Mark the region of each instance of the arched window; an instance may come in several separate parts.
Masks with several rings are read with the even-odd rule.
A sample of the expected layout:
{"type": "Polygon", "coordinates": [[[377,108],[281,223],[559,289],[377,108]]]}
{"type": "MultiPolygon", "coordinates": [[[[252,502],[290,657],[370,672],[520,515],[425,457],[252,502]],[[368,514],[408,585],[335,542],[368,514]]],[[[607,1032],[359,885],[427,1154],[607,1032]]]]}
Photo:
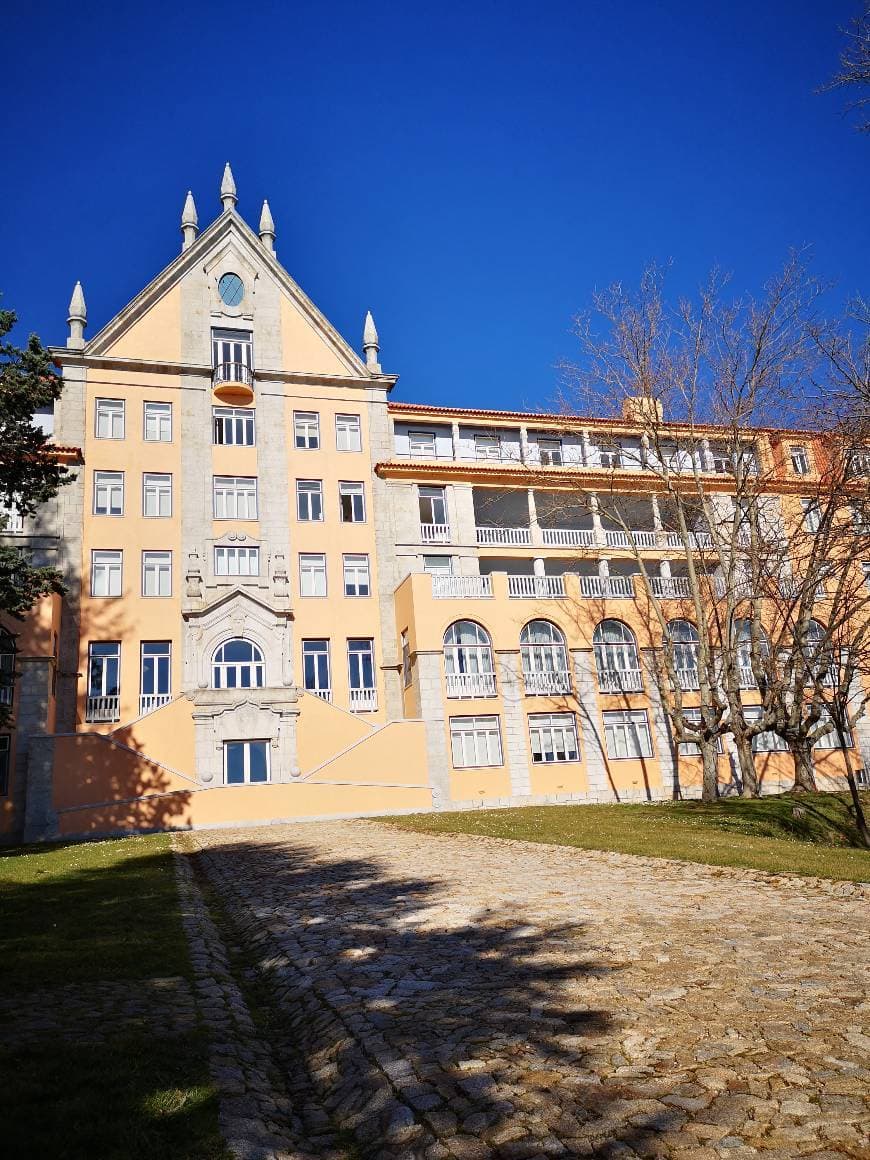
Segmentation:
{"type": "Polygon", "coordinates": [[[214,688],[255,688],[263,687],[265,683],[265,665],[262,652],[254,643],[241,638],[234,638],[223,643],[215,652],[212,667],[214,688]]]}
{"type": "Polygon", "coordinates": [[[811,674],[824,685],[834,685],[836,675],[833,662],[833,652],[827,632],[820,622],[813,619],[808,623],[805,639],[804,657],[811,674]]]}
{"type": "MultiPolygon", "coordinates": [[[[733,623],[733,639],[735,644],[740,688],[749,689],[758,688],[752,664],[752,622],[746,618],[736,618],[733,623]]],[[[767,652],[768,644],[766,637],[762,630],[760,642],[759,653],[763,656],[767,652]]]]}
{"type": "Polygon", "coordinates": [[[696,627],[689,621],[682,619],[675,619],[668,624],[667,632],[680,687],[685,690],[699,689],[698,664],[698,649],[699,637],[696,627]]]}
{"type": "Polygon", "coordinates": [[[520,635],[521,655],[526,694],[546,695],[570,693],[571,687],[567,653],[563,634],[554,624],[545,620],[533,620],[523,627],[520,635]]]}
{"type": "Polygon", "coordinates": [[[618,620],[607,619],[597,625],[593,635],[593,643],[600,688],[602,692],[643,691],[643,682],[638,650],[634,635],[628,627],[618,620]]]}
{"type": "Polygon", "coordinates": [[[492,649],[490,637],[482,627],[471,621],[458,621],[449,626],[444,637],[444,650],[448,697],[478,697],[495,695],[495,680],[492,649]]]}
{"type": "Polygon", "coordinates": [[[15,658],[15,647],[14,640],[10,634],[4,631],[0,631],[0,705],[10,706],[13,702],[14,690],[15,658]]]}

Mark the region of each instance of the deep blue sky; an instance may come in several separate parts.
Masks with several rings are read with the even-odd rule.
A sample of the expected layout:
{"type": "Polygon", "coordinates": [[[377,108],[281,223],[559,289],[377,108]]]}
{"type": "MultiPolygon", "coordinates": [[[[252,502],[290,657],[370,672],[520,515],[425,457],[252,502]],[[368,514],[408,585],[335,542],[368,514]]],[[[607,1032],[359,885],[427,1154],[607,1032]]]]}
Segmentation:
{"type": "Polygon", "coordinates": [[[77,4],[10,1],[3,20],[6,111],[0,242],[0,290],[23,324],[49,342],[64,342],[66,309],[75,278],[84,281],[92,335],[176,254],[184,192],[193,188],[202,226],[216,216],[222,164],[232,161],[244,217],[256,227],[262,197],[268,196],[277,225],[279,259],[345,336],[358,348],[365,309],[371,306],[381,333],[383,369],[402,375],[394,397],[451,404],[514,407],[539,404],[555,391],[557,360],[572,354],[571,317],[588,302],[590,291],[617,278],[634,283],[647,260],[674,260],[673,291],[692,290],[714,263],[732,271],[736,288],[755,288],[782,262],[790,246],[812,245],[817,272],[838,281],[837,295],[868,289],[870,142],[842,118],[843,96],[813,92],[835,69],[842,26],[858,11],[860,0],[734,0],[716,4],[687,0],[539,3],[443,0],[439,4],[316,2],[77,4]]]}

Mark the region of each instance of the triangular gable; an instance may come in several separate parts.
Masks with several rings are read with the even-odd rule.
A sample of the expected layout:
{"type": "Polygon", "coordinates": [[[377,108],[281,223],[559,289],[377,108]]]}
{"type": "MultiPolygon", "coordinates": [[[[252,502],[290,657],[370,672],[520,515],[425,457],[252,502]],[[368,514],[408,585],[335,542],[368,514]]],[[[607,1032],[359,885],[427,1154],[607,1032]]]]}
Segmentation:
{"type": "MultiPolygon", "coordinates": [[[[84,346],[85,356],[111,356],[148,358],[142,351],[153,348],[153,335],[160,333],[165,361],[181,361],[180,346],[167,335],[169,315],[180,316],[176,299],[184,276],[211,254],[232,242],[238,247],[243,258],[272,276],[287,300],[282,309],[282,318],[301,319],[301,327],[294,336],[294,344],[306,337],[308,344],[320,342],[337,362],[337,372],[356,378],[372,378],[363,361],[281,265],[273,254],[265,249],[257,236],[234,209],[224,213],[205,229],[188,249],[183,251],[124,308],[117,314],[84,346]]],[[[298,371],[302,367],[287,367],[298,371]]]]}

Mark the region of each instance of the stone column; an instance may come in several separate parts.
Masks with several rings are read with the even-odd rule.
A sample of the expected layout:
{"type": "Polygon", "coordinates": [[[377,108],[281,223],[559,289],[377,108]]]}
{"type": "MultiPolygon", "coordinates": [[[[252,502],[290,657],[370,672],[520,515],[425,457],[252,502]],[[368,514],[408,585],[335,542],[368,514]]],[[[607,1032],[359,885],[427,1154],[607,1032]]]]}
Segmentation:
{"type": "Polygon", "coordinates": [[[448,807],[451,799],[450,786],[450,766],[448,756],[448,739],[446,729],[445,690],[441,669],[441,652],[418,652],[416,665],[419,694],[420,716],[425,723],[428,776],[432,794],[433,808],[440,809],[448,807]]]}
{"type": "Polygon", "coordinates": [[[457,461],[460,457],[460,439],[459,424],[456,420],[451,423],[451,435],[452,441],[453,459],[457,461]]]}
{"type": "Polygon", "coordinates": [[[467,545],[476,545],[476,524],[474,508],[473,485],[456,483],[448,486],[448,508],[450,512],[452,542],[467,545]]]}
{"type": "Polygon", "coordinates": [[[600,514],[600,507],[598,497],[596,493],[590,493],[588,497],[589,507],[592,516],[593,532],[594,541],[596,545],[602,547],[606,546],[606,540],[600,514]]]}
{"type": "Polygon", "coordinates": [[[578,714],[589,793],[595,800],[612,801],[614,797],[607,770],[607,758],[603,731],[600,723],[597,684],[592,650],[576,649],[571,651],[578,708],[578,714]]]}
{"type": "Polygon", "coordinates": [[[529,458],[528,428],[524,425],[520,425],[520,446],[521,462],[527,463],[529,458]]]}
{"type": "MultiPolygon", "coordinates": [[[[379,611],[380,649],[384,687],[384,706],[388,722],[404,717],[402,690],[394,676],[395,666],[401,662],[395,616],[394,591],[401,579],[399,562],[396,552],[396,543],[405,541],[406,537],[398,531],[399,508],[402,518],[409,521],[411,542],[418,542],[420,535],[417,497],[414,485],[388,483],[371,470],[372,518],[374,522],[376,559],[372,562],[375,570],[379,611]]],[[[369,465],[391,458],[393,447],[392,425],[387,411],[387,391],[371,392],[368,407],[369,465]]]]}
{"type": "Polygon", "coordinates": [[[527,488],[527,499],[531,544],[539,547],[543,546],[543,538],[538,519],[535,495],[533,488],[527,488]]]}
{"type": "Polygon", "coordinates": [[[592,449],[589,430],[586,428],[581,428],[580,435],[582,462],[583,466],[592,466],[592,449]]]}
{"type": "Polygon", "coordinates": [[[496,651],[495,656],[500,690],[503,704],[503,732],[505,748],[505,756],[510,778],[512,797],[528,796],[531,792],[531,785],[528,749],[526,738],[526,722],[523,707],[524,688],[518,651],[496,651]]]}
{"type": "Polygon", "coordinates": [[[55,739],[51,736],[32,737],[28,757],[26,807],[23,837],[25,843],[47,840],[58,835],[58,823],[53,804],[53,776],[55,739]]]}

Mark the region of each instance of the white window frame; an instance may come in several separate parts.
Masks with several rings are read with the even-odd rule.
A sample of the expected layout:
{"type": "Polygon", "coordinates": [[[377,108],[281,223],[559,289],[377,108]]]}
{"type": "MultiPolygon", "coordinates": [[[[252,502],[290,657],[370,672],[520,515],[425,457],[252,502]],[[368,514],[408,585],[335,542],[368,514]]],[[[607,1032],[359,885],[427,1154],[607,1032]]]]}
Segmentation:
{"type": "Polygon", "coordinates": [[[238,689],[261,688],[266,687],[265,659],[262,649],[253,641],[247,638],[237,636],[225,639],[213,652],[211,664],[211,687],[215,689],[226,688],[238,689]],[[227,645],[241,641],[251,648],[251,659],[239,660],[217,660],[218,656],[227,645]],[[226,678],[231,670],[236,676],[235,683],[229,684],[226,678]],[[248,678],[247,684],[241,679],[246,674],[248,678]]]}
{"type": "Polygon", "coordinates": [[[539,461],[542,466],[564,466],[564,451],[562,439],[557,437],[543,436],[538,436],[537,441],[539,461]]]}
{"type": "Polygon", "coordinates": [[[235,739],[224,741],[223,746],[223,781],[225,785],[258,785],[271,783],[271,743],[269,739],[257,738],[253,739],[235,739]],[[243,754],[243,781],[228,781],[228,759],[231,746],[241,746],[243,754]],[[250,775],[251,765],[251,746],[262,747],[265,754],[266,775],[264,780],[251,781],[250,775]]]}
{"type": "Polygon", "coordinates": [[[323,480],[297,479],[296,483],[297,515],[298,522],[323,522],[324,518],[323,487],[323,480]],[[312,501],[315,497],[318,502],[319,514],[312,514],[312,501]],[[304,509],[307,514],[302,514],[304,509]]]}
{"type": "Polygon", "coordinates": [[[95,516],[123,517],[125,504],[125,481],[124,472],[98,470],[93,473],[93,512],[95,516]],[[99,511],[99,498],[101,489],[107,492],[107,511],[99,511]],[[120,495],[120,510],[113,511],[113,497],[116,493],[120,495]]]}
{"type": "Polygon", "coordinates": [[[647,710],[617,710],[603,712],[603,717],[606,751],[609,760],[635,760],[652,759],[654,754],[647,710]]]}
{"type": "Polygon", "coordinates": [[[339,481],[339,500],[340,522],[345,523],[366,523],[366,515],[365,486],[363,482],[353,481],[339,481]],[[351,518],[345,518],[345,498],[350,500],[349,510],[351,518]],[[359,510],[359,518],[356,517],[359,510]]]}
{"type": "Polygon", "coordinates": [[[299,591],[300,597],[309,598],[322,598],[328,595],[328,587],[326,557],[325,553],[299,553],[299,591]],[[317,590],[322,587],[322,591],[317,590]]]}
{"type": "Polygon", "coordinates": [[[482,460],[500,461],[503,457],[502,438],[500,434],[474,433],[475,459],[482,460]]]}
{"type": "Polygon", "coordinates": [[[449,522],[447,505],[446,490],[445,486],[431,485],[418,485],[418,507],[421,524],[446,526],[449,522]],[[441,519],[435,519],[439,505],[441,509],[441,519]]]}
{"type": "Polygon", "coordinates": [[[375,657],[374,640],[370,638],[348,638],[347,643],[348,675],[348,688],[352,691],[375,691],[377,686],[377,676],[375,666],[375,657]],[[362,658],[368,658],[370,662],[371,674],[371,684],[361,684],[365,676],[364,669],[364,662],[362,658]],[[356,648],[352,646],[366,646],[356,648]]]}
{"type": "Polygon", "coordinates": [[[581,758],[575,716],[572,712],[565,713],[529,714],[528,718],[531,756],[533,764],[571,764],[580,762],[581,758]],[[565,756],[557,756],[560,752],[565,756]]]}
{"type": "Polygon", "coordinates": [[[214,573],[215,577],[252,576],[259,576],[260,572],[259,546],[238,546],[216,545],[214,549],[214,573]],[[242,567],[243,560],[247,566],[242,567]]]}
{"type": "Polygon", "coordinates": [[[477,768],[496,768],[504,765],[500,723],[499,715],[449,717],[449,723],[452,765],[454,769],[477,768]]]}
{"type": "Polygon", "coordinates": [[[336,437],[336,450],[340,452],[360,452],[362,448],[361,427],[361,415],[341,413],[335,415],[336,437]]]}
{"type": "Polygon", "coordinates": [[[140,641],[140,699],[146,697],[164,697],[171,699],[172,691],[172,641],[140,641]],[[146,656],[154,661],[153,670],[153,683],[156,687],[149,690],[145,688],[145,662],[146,656]],[[146,646],[166,645],[164,651],[146,653],[146,646]],[[161,692],[159,687],[162,682],[166,684],[166,689],[161,692]],[[160,679],[162,675],[166,678],[164,682],[160,679]]]}
{"type": "Polygon", "coordinates": [[[293,438],[293,450],[320,450],[320,418],[318,412],[294,411],[293,416],[294,433],[293,438]]]}
{"type": "Polygon", "coordinates": [[[172,442],[173,424],[172,403],[153,401],[145,401],[143,407],[143,440],[151,442],[172,442]],[[149,434],[149,426],[151,431],[156,433],[149,434]]]}
{"type": "Polygon", "coordinates": [[[420,459],[432,459],[437,458],[437,440],[435,431],[417,430],[409,430],[408,434],[409,444],[409,457],[420,459]]]}
{"type": "Polygon", "coordinates": [[[213,476],[213,516],[215,520],[257,521],[258,516],[258,477],[213,476]]]}
{"type": "Polygon", "coordinates": [[[126,413],[126,408],[124,399],[98,397],[95,402],[95,439],[120,440],[125,439],[126,413]],[[100,430],[104,427],[108,430],[100,430]]]}
{"type": "Polygon", "coordinates": [[[93,549],[91,553],[91,574],[90,595],[94,598],[106,598],[121,597],[123,589],[123,550],[93,549]],[[97,591],[97,587],[104,587],[106,591],[97,591]],[[98,584],[98,576],[102,582],[98,584]]]}
{"type": "MultiPolygon", "coordinates": [[[[788,752],[788,743],[771,729],[762,733],[756,734],[751,738],[751,746],[753,754],[788,752]]],[[[763,711],[761,706],[745,706],[743,710],[745,722],[754,722],[760,719],[763,711]]]]}
{"type": "Polygon", "coordinates": [[[806,445],[801,444],[799,445],[790,445],[789,450],[792,473],[799,476],[808,476],[811,472],[810,454],[806,445]]]}
{"type": "Polygon", "coordinates": [[[453,555],[444,555],[424,554],[422,558],[422,565],[424,573],[436,575],[452,575],[454,572],[454,559],[453,555]],[[439,565],[434,567],[432,565],[432,561],[446,562],[446,566],[439,565]]]}
{"type": "Polygon", "coordinates": [[[172,552],[168,550],[152,550],[142,550],[142,597],[150,599],[172,597],[172,552]],[[148,592],[149,578],[153,578],[157,591],[148,592]]]}
{"type": "Polygon", "coordinates": [[[371,596],[371,572],[369,555],[364,553],[343,554],[343,587],[345,596],[353,598],[365,598],[371,596]],[[365,588],[364,592],[360,591],[361,586],[365,588]]]}
{"type": "MultiPolygon", "coordinates": [[[[681,757],[701,757],[702,753],[700,743],[691,741],[677,743],[677,751],[681,757]]],[[[691,724],[702,725],[701,708],[683,708],[682,713],[684,718],[691,724]]],[[[723,755],[724,749],[721,735],[717,735],[715,739],[716,751],[718,756],[723,755]]]]}
{"type": "MultiPolygon", "coordinates": [[[[813,748],[828,751],[842,751],[839,741],[839,737],[835,726],[826,734],[818,739],[814,744],[813,748]]],[[[847,728],[844,732],[845,748],[853,748],[854,742],[852,731],[847,728]]],[[[830,713],[826,710],[822,712],[820,722],[826,722],[831,720],[830,713]]]]}
{"type": "Polygon", "coordinates": [[[256,414],[254,408],[223,406],[213,406],[212,411],[212,437],[214,446],[242,446],[251,447],[256,446],[256,414]],[[220,430],[221,438],[217,437],[220,430]]]}
{"type": "Polygon", "coordinates": [[[803,511],[803,527],[809,533],[814,535],[818,532],[822,518],[822,514],[817,499],[801,499],[801,504],[803,511]]]}
{"type": "Polygon", "coordinates": [[[171,473],[161,473],[145,472],[142,477],[142,514],[144,518],[154,519],[161,518],[171,518],[173,507],[172,485],[173,481],[171,473]],[[149,511],[149,499],[153,499],[155,511],[149,511]]]}
{"type": "Polygon", "coordinates": [[[330,642],[328,638],[310,638],[302,641],[302,664],[303,686],[306,691],[331,701],[332,697],[331,674],[331,661],[330,642]],[[306,659],[309,656],[318,658],[325,657],[326,665],[326,684],[322,684],[320,680],[321,675],[319,662],[315,665],[314,674],[316,678],[315,684],[309,687],[307,684],[306,659]]]}

